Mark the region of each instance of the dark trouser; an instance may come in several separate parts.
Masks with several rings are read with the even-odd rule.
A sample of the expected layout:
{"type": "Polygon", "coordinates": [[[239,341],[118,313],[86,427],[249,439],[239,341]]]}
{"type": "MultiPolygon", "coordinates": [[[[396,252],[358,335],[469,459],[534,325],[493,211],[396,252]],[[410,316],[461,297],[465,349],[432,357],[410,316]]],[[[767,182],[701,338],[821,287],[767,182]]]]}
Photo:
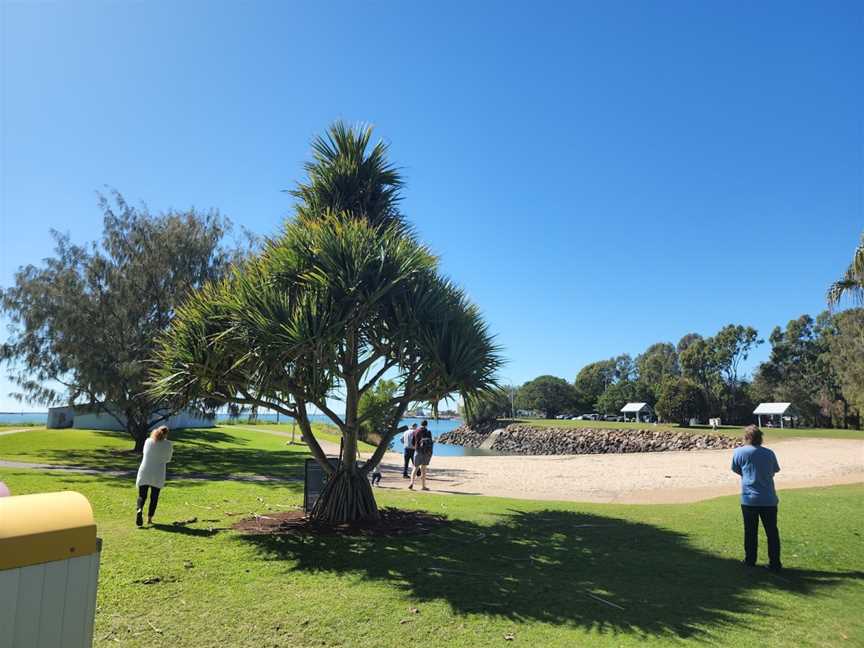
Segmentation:
{"type": "Polygon", "coordinates": [[[142,485],[138,488],[139,493],[137,501],[137,510],[142,511],[147,498],[147,490],[150,489],[150,500],[148,510],[148,517],[153,517],[157,508],[160,491],[157,487],[142,485]]]}
{"type": "Polygon", "coordinates": [[[745,562],[752,565],[756,564],[758,545],[758,528],[760,519],[765,530],[768,546],[769,566],[781,568],[780,551],[780,541],[777,523],[777,507],[759,506],[751,506],[741,505],[744,527],[745,562]]]}
{"type": "Polygon", "coordinates": [[[404,448],[404,463],[403,476],[408,476],[408,470],[409,462],[413,464],[413,459],[415,451],[414,448],[404,448]]]}
{"type": "Polygon", "coordinates": [[[373,473],[371,479],[371,483],[373,486],[380,483],[382,477],[381,473],[373,473]]]}

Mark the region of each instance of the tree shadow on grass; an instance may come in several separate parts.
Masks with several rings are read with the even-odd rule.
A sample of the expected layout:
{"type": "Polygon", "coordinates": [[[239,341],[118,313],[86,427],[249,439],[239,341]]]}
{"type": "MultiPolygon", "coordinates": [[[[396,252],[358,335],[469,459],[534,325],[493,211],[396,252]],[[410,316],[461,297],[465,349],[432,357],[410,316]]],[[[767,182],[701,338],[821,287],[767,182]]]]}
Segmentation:
{"type": "MultiPolygon", "coordinates": [[[[237,479],[265,484],[284,485],[284,481],[302,478],[304,463],[308,455],[298,448],[290,450],[274,450],[240,447],[248,443],[246,439],[234,437],[217,430],[185,430],[175,436],[174,460],[168,465],[168,479],[237,479]],[[252,476],[264,476],[272,479],[259,480],[252,476]]],[[[79,467],[100,472],[114,471],[131,473],[138,469],[141,457],[125,450],[102,448],[60,449],[45,448],[37,454],[47,462],[79,467]]],[[[128,480],[128,475],[114,475],[122,481],[128,480]]],[[[117,432],[109,432],[105,435],[116,436],[117,432]]]]}
{"type": "MultiPolygon", "coordinates": [[[[248,439],[233,435],[219,428],[175,428],[170,431],[170,440],[184,444],[212,445],[218,443],[229,443],[237,445],[244,445],[249,443],[248,439]]],[[[129,443],[128,452],[132,454],[134,442],[131,436],[127,432],[112,430],[89,430],[99,435],[116,439],[125,439],[129,443]]]]}
{"type": "Polygon", "coordinates": [[[836,573],[792,569],[777,577],[766,570],[745,568],[735,560],[718,557],[690,545],[686,535],[651,525],[610,517],[546,509],[539,512],[513,512],[490,526],[456,520],[428,535],[389,538],[277,535],[241,536],[242,541],[253,543],[270,559],[293,561],[292,569],[311,572],[360,573],[367,579],[391,582],[418,601],[446,600],[457,614],[493,615],[516,621],[533,621],[584,628],[600,632],[619,632],[683,638],[712,636],[733,624],[739,628],[747,623],[741,615],[758,606],[762,614],[771,614],[770,605],[759,598],[759,590],[770,588],[811,595],[850,579],[862,579],[862,572],[836,573]]]}

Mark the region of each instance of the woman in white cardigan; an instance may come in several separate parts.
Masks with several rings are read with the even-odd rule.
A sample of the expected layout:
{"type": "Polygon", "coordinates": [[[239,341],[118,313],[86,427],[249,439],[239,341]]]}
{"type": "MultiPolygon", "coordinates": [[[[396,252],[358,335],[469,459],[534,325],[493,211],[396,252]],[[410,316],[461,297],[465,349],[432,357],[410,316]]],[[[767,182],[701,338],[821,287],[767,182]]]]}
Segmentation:
{"type": "Polygon", "coordinates": [[[138,494],[136,516],[136,525],[140,527],[143,523],[143,509],[147,498],[148,486],[150,490],[150,500],[148,510],[148,524],[152,524],[152,519],[155,513],[158,502],[160,491],[164,486],[166,478],[166,464],[171,461],[173,454],[173,445],[167,438],[169,430],[165,425],[153,430],[144,445],[142,460],[137,474],[136,485],[138,489],[138,494]]]}

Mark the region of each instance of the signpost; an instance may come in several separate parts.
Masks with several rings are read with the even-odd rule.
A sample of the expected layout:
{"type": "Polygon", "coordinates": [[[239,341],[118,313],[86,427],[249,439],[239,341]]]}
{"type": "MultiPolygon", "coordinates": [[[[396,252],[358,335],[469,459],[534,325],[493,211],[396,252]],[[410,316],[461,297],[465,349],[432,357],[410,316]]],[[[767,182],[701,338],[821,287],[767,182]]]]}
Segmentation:
{"type": "MultiPolygon", "coordinates": [[[[306,459],[304,465],[304,510],[307,514],[311,511],[321,494],[327,482],[327,475],[315,459],[306,459]]],[[[329,457],[328,460],[334,471],[339,469],[340,464],[340,458],[329,457]]],[[[358,461],[356,465],[360,466],[361,462],[358,461]]]]}
{"type": "MultiPolygon", "coordinates": [[[[307,514],[311,511],[321,494],[327,481],[327,475],[315,459],[306,459],[304,467],[304,510],[307,514]]],[[[327,458],[334,470],[338,469],[340,461],[338,458],[327,458]]]]}

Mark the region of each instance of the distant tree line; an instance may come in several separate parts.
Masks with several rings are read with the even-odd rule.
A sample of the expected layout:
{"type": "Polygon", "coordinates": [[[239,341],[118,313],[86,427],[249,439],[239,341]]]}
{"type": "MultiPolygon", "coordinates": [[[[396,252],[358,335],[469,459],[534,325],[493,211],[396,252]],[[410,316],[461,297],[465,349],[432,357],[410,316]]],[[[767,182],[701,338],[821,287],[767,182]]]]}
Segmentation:
{"type": "Polygon", "coordinates": [[[472,421],[516,415],[512,410],[537,412],[547,418],[588,413],[617,414],[627,402],[647,402],[665,422],[685,422],[694,417],[705,422],[710,417],[720,417],[725,424],[751,423],[753,410],[759,402],[792,402],[807,426],[859,427],[859,413],[864,406],[864,310],[857,308],[835,313],[826,310],[815,319],[806,314],[789,322],[785,328],[776,327],[767,338],[772,350],[769,359],[758,366],[751,378],[743,374],[742,366],[755,348],[764,342],[753,327],[729,323],[709,338],[690,332],[676,343],[656,342],[634,358],[626,354],[588,364],[577,373],[573,382],[552,375],[542,375],[520,386],[504,388],[498,395],[485,397],[471,412],[472,421]]]}
{"type": "Polygon", "coordinates": [[[547,418],[588,413],[617,414],[627,402],[647,402],[664,421],[685,423],[694,417],[702,421],[718,416],[726,425],[752,423],[755,406],[761,402],[791,402],[807,426],[861,428],[861,413],[864,409],[864,307],[864,234],[843,277],[828,288],[827,301],[830,309],[814,318],[806,314],[788,322],[785,328],[775,327],[768,339],[771,349],[769,359],[758,366],[751,377],[743,375],[742,366],[754,349],[765,342],[751,326],[729,324],[708,338],[694,332],[684,336],[676,343],[655,342],[634,359],[628,353],[588,364],[577,373],[573,383],[556,376],[542,375],[520,386],[510,386],[465,406],[464,413],[469,423],[514,416],[520,411],[536,411],[547,418]],[[853,300],[855,307],[840,311],[834,310],[845,296],[853,300]]]}

